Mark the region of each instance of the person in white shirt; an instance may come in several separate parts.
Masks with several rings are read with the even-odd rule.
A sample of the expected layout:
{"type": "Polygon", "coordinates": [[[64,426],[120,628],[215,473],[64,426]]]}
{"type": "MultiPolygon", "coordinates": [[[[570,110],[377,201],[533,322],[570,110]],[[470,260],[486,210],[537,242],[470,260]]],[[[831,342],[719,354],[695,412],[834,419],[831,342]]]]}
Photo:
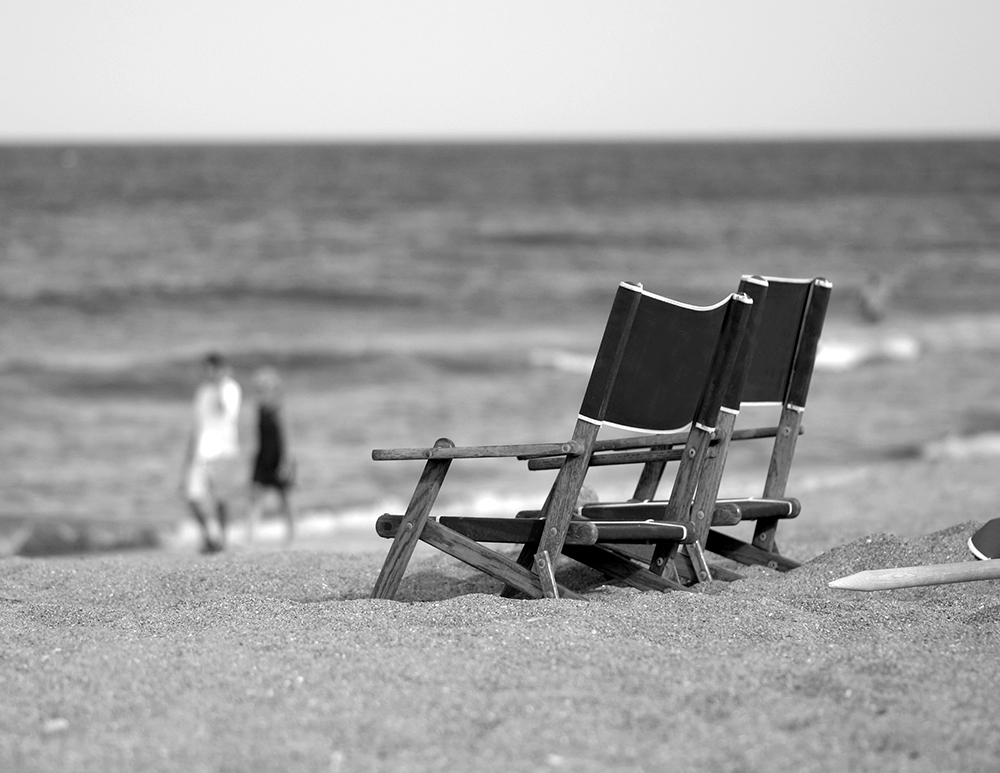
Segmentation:
{"type": "Polygon", "coordinates": [[[228,515],[228,500],[238,475],[239,436],[238,429],[242,391],[221,354],[211,353],[204,360],[205,375],[195,394],[192,432],[186,451],[183,471],[182,488],[192,514],[201,528],[204,542],[202,552],[216,552],[224,548],[228,515]]]}

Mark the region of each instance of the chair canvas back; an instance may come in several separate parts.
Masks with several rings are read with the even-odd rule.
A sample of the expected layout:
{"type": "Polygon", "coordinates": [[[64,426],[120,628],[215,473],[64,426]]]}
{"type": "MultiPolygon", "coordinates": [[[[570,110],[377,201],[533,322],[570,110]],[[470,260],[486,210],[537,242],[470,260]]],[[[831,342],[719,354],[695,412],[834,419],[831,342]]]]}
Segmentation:
{"type": "Polygon", "coordinates": [[[699,307],[685,304],[648,292],[638,285],[623,283],[619,287],[580,410],[580,418],[587,421],[645,433],[679,430],[693,423],[714,426],[725,387],[733,372],[732,361],[722,373],[712,371],[723,331],[734,300],[746,303],[745,297],[734,295],[713,306],[699,307]]]}
{"type": "Polygon", "coordinates": [[[752,318],[756,320],[749,365],[737,370],[737,375],[731,381],[724,403],[726,408],[738,410],[740,405],[759,405],[774,404],[804,408],[819,341],[833,284],[824,279],[789,279],[764,277],[767,289],[763,306],[755,309],[752,318]]]}

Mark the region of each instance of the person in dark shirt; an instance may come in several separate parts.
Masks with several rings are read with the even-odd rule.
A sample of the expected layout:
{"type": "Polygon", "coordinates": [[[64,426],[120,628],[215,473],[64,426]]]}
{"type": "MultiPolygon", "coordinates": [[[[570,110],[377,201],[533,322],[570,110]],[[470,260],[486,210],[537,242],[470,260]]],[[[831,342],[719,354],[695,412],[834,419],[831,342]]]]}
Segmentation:
{"type": "Polygon", "coordinates": [[[294,460],[288,452],[282,414],[282,391],[280,378],[274,369],[262,368],[255,373],[253,381],[255,395],[258,406],[257,427],[257,445],[252,474],[252,497],[248,520],[248,541],[252,542],[257,524],[264,513],[269,494],[274,493],[278,499],[279,509],[287,524],[286,541],[290,544],[294,538],[295,526],[289,491],[294,483],[294,460]]]}

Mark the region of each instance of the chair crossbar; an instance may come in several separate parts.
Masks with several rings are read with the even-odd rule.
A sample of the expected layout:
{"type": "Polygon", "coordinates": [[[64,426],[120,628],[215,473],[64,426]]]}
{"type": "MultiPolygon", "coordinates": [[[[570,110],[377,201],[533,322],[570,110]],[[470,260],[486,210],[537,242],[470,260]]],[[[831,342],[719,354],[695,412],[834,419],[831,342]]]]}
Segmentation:
{"type": "Polygon", "coordinates": [[[783,572],[798,568],[801,564],[779,553],[761,549],[713,529],[709,531],[705,548],[713,553],[746,565],[762,565],[783,572]]]}
{"type": "MultiPolygon", "coordinates": [[[[682,450],[670,446],[683,444],[687,435],[678,438],[677,432],[669,435],[649,435],[631,438],[619,438],[604,442],[599,441],[595,444],[590,466],[606,466],[642,463],[657,461],[677,461],[681,458],[682,450]]],[[[532,457],[526,455],[517,457],[522,460],[528,460],[528,469],[533,471],[557,469],[563,464],[563,455],[545,456],[540,454],[532,457]]],[[[771,427],[755,427],[737,430],[732,433],[732,440],[740,440],[767,439],[776,437],[779,430],[778,426],[771,427]]],[[[799,426],[798,433],[803,434],[804,428],[799,426]]],[[[712,445],[716,445],[718,441],[713,438],[712,445]]]]}

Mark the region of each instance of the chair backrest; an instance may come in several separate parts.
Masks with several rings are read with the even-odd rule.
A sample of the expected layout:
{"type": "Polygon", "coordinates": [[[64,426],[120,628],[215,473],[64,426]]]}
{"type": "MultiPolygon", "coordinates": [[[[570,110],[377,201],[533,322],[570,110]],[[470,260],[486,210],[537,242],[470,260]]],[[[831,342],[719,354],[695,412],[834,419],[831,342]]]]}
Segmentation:
{"type": "Polygon", "coordinates": [[[714,306],[700,307],[680,303],[644,290],[641,285],[622,283],[618,289],[580,411],[580,418],[592,422],[642,432],[662,432],[680,429],[691,424],[713,427],[735,365],[736,354],[752,303],[746,295],[734,294],[714,306]]]}
{"type": "Polygon", "coordinates": [[[804,408],[814,366],[819,341],[833,285],[823,278],[795,279],[764,277],[760,280],[766,283],[766,297],[761,308],[755,308],[753,317],[749,325],[748,346],[741,350],[734,376],[730,381],[723,403],[726,408],[738,410],[741,405],[777,404],[804,408]]]}

